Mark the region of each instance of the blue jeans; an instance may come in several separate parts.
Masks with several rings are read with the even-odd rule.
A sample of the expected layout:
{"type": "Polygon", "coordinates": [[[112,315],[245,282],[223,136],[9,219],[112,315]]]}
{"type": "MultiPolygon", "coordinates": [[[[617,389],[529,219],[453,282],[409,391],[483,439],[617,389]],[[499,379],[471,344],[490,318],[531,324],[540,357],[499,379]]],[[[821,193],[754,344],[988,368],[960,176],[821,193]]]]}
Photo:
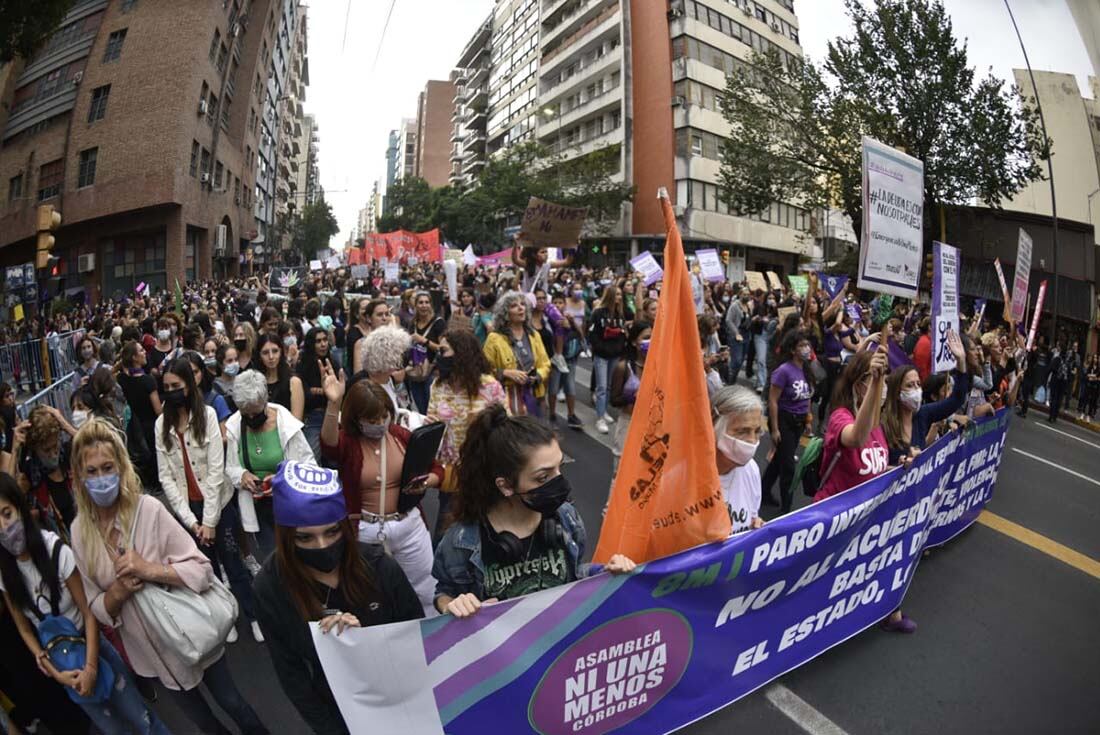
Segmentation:
{"type": "Polygon", "coordinates": [[[755,361],[754,378],[755,384],[758,390],[763,390],[766,384],[768,378],[767,371],[767,361],[768,342],[766,334],[758,334],[753,336],[755,352],[755,361]]]}
{"type": "Polygon", "coordinates": [[[321,460],[321,448],[320,437],[325,411],[324,407],[306,412],[303,417],[303,426],[302,431],[304,436],[309,444],[314,456],[314,461],[319,464],[321,460]]]}
{"type": "Polygon", "coordinates": [[[549,380],[548,391],[548,395],[557,395],[559,389],[568,396],[576,396],[576,384],[575,380],[577,363],[577,357],[566,361],[570,371],[569,373],[565,374],[560,373],[556,368],[552,368],[549,380]]]}
{"type": "MultiPolygon", "coordinates": [[[[255,620],[255,616],[252,589],[252,576],[244,566],[236,538],[236,534],[241,524],[239,507],[235,496],[223,509],[215,531],[215,537],[213,546],[198,545],[199,550],[210,560],[215,574],[219,575],[219,566],[224,566],[231,589],[238,601],[243,615],[249,621],[255,620]]],[[[201,519],[203,503],[191,501],[190,505],[192,512],[201,519]]]]}
{"type": "Polygon", "coordinates": [[[417,381],[407,380],[406,383],[412,401],[417,411],[426,416],[430,397],[431,387],[434,378],[430,377],[426,380],[421,382],[417,381]]]}
{"type": "MultiPolygon", "coordinates": [[[[243,735],[266,735],[268,731],[249,704],[241,695],[234,682],[224,655],[206,669],[202,681],[209,693],[222,710],[235,722],[243,735]]],[[[177,705],[201,733],[230,733],[214,715],[197,686],[187,691],[168,690],[169,694],[177,705]]]]}
{"type": "Polygon", "coordinates": [[[741,369],[744,358],[745,346],[745,341],[730,340],[729,347],[730,352],[729,371],[729,380],[730,384],[735,384],[741,369]]]}
{"type": "Polygon", "coordinates": [[[102,735],[129,735],[134,732],[143,735],[168,735],[169,731],[153,710],[146,705],[127,666],[113,646],[100,633],[99,658],[109,664],[115,675],[115,682],[109,699],[102,703],[77,703],[102,735]]]}
{"type": "Polygon", "coordinates": [[[607,414],[609,395],[609,379],[613,362],[612,359],[595,356],[593,366],[596,388],[594,401],[597,418],[601,418],[607,414]]]}

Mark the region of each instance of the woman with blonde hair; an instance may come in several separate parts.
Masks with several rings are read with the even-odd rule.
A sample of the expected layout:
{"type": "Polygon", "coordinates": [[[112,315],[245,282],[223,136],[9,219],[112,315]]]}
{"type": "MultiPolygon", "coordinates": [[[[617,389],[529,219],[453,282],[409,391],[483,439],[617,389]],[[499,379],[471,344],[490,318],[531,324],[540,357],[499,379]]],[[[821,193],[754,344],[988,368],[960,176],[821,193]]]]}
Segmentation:
{"type": "Polygon", "coordinates": [[[162,503],[144,494],[119,435],[101,418],[87,421],[74,439],[72,454],[73,485],[78,511],[73,527],[73,549],[91,611],[100,623],[117,628],[135,674],[158,679],[201,733],[225,732],[199,692],[198,685],[203,682],[215,700],[245,734],[268,732],[236,687],[222,651],[199,665],[188,664],[170,644],[152,637],[139,610],[128,602],[147,584],[187,588],[201,595],[214,581],[212,566],[189,535],[162,503]]]}

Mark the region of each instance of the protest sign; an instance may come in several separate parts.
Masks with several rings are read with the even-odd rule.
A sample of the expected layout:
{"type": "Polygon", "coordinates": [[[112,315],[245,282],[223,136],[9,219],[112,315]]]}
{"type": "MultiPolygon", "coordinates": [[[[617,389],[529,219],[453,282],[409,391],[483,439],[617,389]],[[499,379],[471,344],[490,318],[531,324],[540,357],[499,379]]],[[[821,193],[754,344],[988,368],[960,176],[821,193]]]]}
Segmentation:
{"type": "Polygon", "coordinates": [[[354,279],[362,280],[369,277],[369,267],[365,265],[351,265],[351,277],[354,279]]]}
{"type": "Polygon", "coordinates": [[[661,280],[663,276],[663,271],[651,252],[646,251],[631,259],[630,262],[631,266],[643,276],[645,285],[649,286],[661,280]]]}
{"type": "Polygon", "coordinates": [[[863,165],[863,215],[858,284],[859,288],[915,299],[917,294],[923,237],[923,213],[924,167],[921,161],[865,136],[862,153],[863,165]]]}
{"type": "Polygon", "coordinates": [[[745,279],[750,290],[754,293],[759,290],[765,292],[769,290],[767,282],[766,282],[762,273],[754,271],[747,271],[745,274],[745,279]]]}
{"type": "Polygon", "coordinates": [[[1011,314],[1013,322],[1022,323],[1025,318],[1026,303],[1027,299],[1033,247],[1032,239],[1024,229],[1020,227],[1017,257],[1015,267],[1011,314]]]}
{"type": "Polygon", "coordinates": [[[1030,351],[1033,345],[1035,336],[1038,328],[1044,303],[1047,286],[1047,281],[1043,280],[1040,285],[1036,302],[1036,307],[1027,340],[1026,349],[1030,351]]]}
{"type": "Polygon", "coordinates": [[[845,275],[833,275],[822,272],[818,272],[818,279],[821,285],[826,291],[831,299],[835,299],[837,295],[845,290],[848,284],[849,277],[845,275]]]}
{"type": "Polygon", "coordinates": [[[1010,418],[1009,408],[976,422],[961,434],[950,434],[923,451],[908,468],[896,468],[861,485],[768,523],[762,528],[642,565],[630,576],[601,575],[486,607],[469,619],[439,618],[348,630],[338,636],[322,634],[317,623],[311,623],[312,636],[329,685],[346,723],[369,723],[372,731],[442,735],[481,735],[485,732],[598,735],[613,732],[652,735],[671,732],[726,706],[881,621],[901,605],[926,548],[947,542],[972,524],[992,497],[1010,418]]]}
{"type": "Polygon", "coordinates": [[[304,267],[277,267],[272,269],[269,278],[269,291],[287,292],[290,288],[301,285],[305,278],[306,270],[304,267]]]}
{"type": "Polygon", "coordinates": [[[310,271],[314,272],[322,270],[322,261],[315,259],[310,261],[310,271]]]}
{"type": "Polygon", "coordinates": [[[451,303],[458,303],[457,280],[457,263],[452,260],[444,260],[443,267],[449,298],[451,303]]]}
{"type": "Polygon", "coordinates": [[[703,278],[708,281],[717,282],[723,281],[725,277],[722,266],[721,260],[717,251],[713,249],[705,249],[703,250],[697,250],[695,254],[698,260],[703,278]]]}
{"type": "Polygon", "coordinates": [[[782,282],[777,274],[773,271],[767,271],[766,274],[771,290],[782,290],[783,288],[782,282]]]}
{"type": "Polygon", "coordinates": [[[535,197],[531,197],[523,217],[520,230],[516,237],[521,245],[539,247],[574,248],[578,245],[582,229],[587,217],[588,207],[569,207],[549,202],[535,197]]]}
{"type": "Polygon", "coordinates": [[[728,265],[728,280],[733,284],[739,284],[745,280],[746,257],[742,255],[731,253],[728,265]]]}
{"type": "Polygon", "coordinates": [[[335,270],[341,267],[341,263],[339,257],[335,255],[331,255],[325,262],[326,266],[329,270],[335,270]]]}
{"type": "Polygon", "coordinates": [[[793,306],[788,307],[781,307],[777,309],[777,314],[778,322],[780,325],[784,324],[785,320],[788,315],[797,313],[797,307],[793,306]]]}
{"type": "Polygon", "coordinates": [[[462,252],[462,261],[465,266],[473,266],[477,265],[478,259],[475,253],[472,245],[468,245],[462,252]]]}
{"type": "Polygon", "coordinates": [[[384,267],[384,280],[388,283],[395,283],[399,281],[399,265],[396,263],[387,263],[384,267]]]}
{"type": "Polygon", "coordinates": [[[947,334],[949,329],[956,335],[960,334],[959,326],[958,293],[958,270],[959,260],[957,248],[935,241],[933,247],[932,335],[932,372],[948,371],[956,366],[956,359],[948,347],[947,334]]]}
{"type": "Polygon", "coordinates": [[[12,316],[14,322],[21,322],[24,318],[24,308],[22,304],[15,304],[12,310],[12,316]]]}
{"type": "Polygon", "coordinates": [[[806,276],[798,275],[791,275],[787,277],[792,291],[802,297],[804,297],[808,294],[809,288],[808,278],[806,276]]]}

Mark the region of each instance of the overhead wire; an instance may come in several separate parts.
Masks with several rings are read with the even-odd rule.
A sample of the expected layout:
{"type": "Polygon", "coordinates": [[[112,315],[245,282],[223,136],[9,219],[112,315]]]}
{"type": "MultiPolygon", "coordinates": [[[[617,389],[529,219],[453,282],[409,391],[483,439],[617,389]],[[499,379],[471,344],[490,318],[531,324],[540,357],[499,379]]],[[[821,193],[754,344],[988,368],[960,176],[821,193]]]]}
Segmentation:
{"type": "Polygon", "coordinates": [[[396,0],[391,0],[391,2],[383,27],[374,59],[370,70],[370,74],[373,74],[382,50],[390,21],[396,4],[396,0]]]}

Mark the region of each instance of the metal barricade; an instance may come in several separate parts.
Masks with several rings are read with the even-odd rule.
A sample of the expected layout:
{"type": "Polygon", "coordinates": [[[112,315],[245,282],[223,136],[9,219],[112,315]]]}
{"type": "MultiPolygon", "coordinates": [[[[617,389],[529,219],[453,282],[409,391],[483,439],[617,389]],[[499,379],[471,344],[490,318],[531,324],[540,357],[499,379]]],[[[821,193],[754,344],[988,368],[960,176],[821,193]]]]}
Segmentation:
{"type": "Polygon", "coordinates": [[[46,390],[60,376],[73,371],[79,363],[76,347],[84,333],[83,329],[42,339],[31,339],[0,346],[0,380],[9,383],[18,395],[46,390]],[[43,359],[44,353],[49,367],[48,376],[43,359]]]}
{"type": "Polygon", "coordinates": [[[69,416],[69,402],[74,389],[73,377],[74,373],[70,371],[51,385],[35,394],[17,405],[16,411],[20,420],[26,420],[33,409],[40,405],[48,405],[60,410],[64,415],[69,416]]]}

